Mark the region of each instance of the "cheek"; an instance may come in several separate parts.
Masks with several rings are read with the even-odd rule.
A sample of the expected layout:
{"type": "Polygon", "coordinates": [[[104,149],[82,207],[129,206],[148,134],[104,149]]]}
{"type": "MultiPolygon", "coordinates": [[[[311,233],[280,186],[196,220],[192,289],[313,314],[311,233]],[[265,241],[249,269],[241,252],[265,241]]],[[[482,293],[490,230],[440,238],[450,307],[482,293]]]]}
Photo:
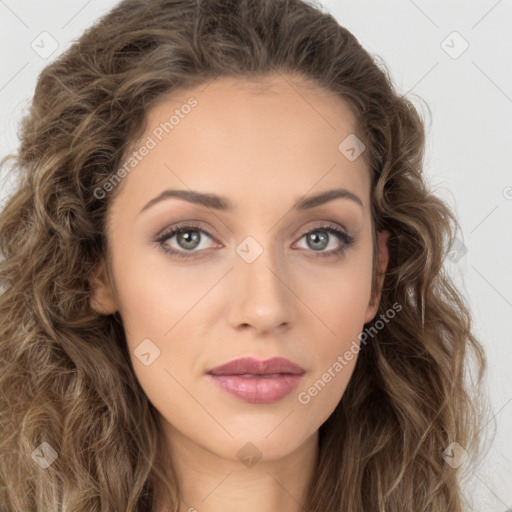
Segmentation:
{"type": "Polygon", "coordinates": [[[303,401],[299,396],[299,402],[305,405],[310,402],[311,408],[322,417],[327,418],[341,399],[350,379],[357,361],[360,345],[359,335],[364,327],[364,321],[370,299],[372,270],[372,257],[369,249],[342,264],[337,272],[322,275],[316,274],[314,280],[316,286],[310,287],[312,276],[302,277],[303,289],[311,289],[305,300],[317,316],[311,315],[309,323],[310,340],[314,340],[314,361],[315,371],[304,387],[303,401]]]}
{"type": "Polygon", "coordinates": [[[318,325],[325,333],[328,346],[342,342],[349,335],[357,334],[362,329],[370,300],[372,277],[372,257],[369,251],[360,251],[354,253],[337,267],[325,268],[317,270],[310,269],[301,273],[300,286],[304,296],[303,300],[318,317],[318,325]]]}
{"type": "MultiPolygon", "coordinates": [[[[132,243],[130,252],[117,251],[114,258],[116,286],[120,299],[120,310],[129,344],[134,346],[145,338],[163,339],[170,336],[179,327],[183,317],[191,310],[207,289],[208,283],[196,277],[191,270],[172,262],[156,247],[139,247],[132,243]]],[[[120,235],[117,248],[123,247],[120,235]]]]}
{"type": "Polygon", "coordinates": [[[172,407],[175,400],[177,405],[183,392],[177,381],[173,380],[173,375],[181,382],[188,379],[197,369],[200,354],[204,347],[204,305],[208,305],[208,299],[205,295],[219,279],[220,271],[213,268],[200,274],[192,267],[170,262],[157,248],[150,250],[139,250],[135,249],[129,253],[116,253],[114,272],[116,281],[116,286],[120,299],[120,311],[126,336],[128,350],[136,376],[148,397],[155,405],[165,397],[165,402],[158,406],[172,407]]]}
{"type": "Polygon", "coordinates": [[[349,287],[349,283],[345,280],[342,287],[330,293],[329,300],[324,300],[320,322],[314,319],[311,324],[317,326],[310,330],[310,338],[315,341],[311,351],[314,356],[313,371],[298,393],[297,400],[303,410],[305,421],[311,429],[319,427],[332,413],[342,398],[352,376],[357,360],[361,344],[359,337],[364,325],[364,316],[367,306],[370,287],[363,284],[362,289],[349,287]]]}

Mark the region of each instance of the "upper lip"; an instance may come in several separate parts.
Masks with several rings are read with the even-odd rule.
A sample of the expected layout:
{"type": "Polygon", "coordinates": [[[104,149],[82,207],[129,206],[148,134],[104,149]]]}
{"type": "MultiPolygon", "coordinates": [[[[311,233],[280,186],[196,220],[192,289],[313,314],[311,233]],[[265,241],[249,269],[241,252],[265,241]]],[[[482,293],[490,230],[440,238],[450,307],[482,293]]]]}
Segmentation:
{"type": "Polygon", "coordinates": [[[251,357],[241,357],[207,371],[207,373],[214,375],[242,375],[247,374],[256,375],[279,374],[290,374],[301,375],[306,371],[297,364],[283,357],[275,357],[265,360],[258,360],[251,357]]]}

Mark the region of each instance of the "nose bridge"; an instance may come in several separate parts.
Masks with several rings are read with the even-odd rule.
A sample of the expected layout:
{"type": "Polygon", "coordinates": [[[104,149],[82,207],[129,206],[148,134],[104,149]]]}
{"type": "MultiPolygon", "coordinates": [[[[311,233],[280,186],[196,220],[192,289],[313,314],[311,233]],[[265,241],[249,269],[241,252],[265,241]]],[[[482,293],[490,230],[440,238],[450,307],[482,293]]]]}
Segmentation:
{"type": "Polygon", "coordinates": [[[236,289],[233,299],[233,314],[232,321],[238,324],[249,324],[262,332],[290,321],[292,299],[292,295],[286,284],[287,280],[286,272],[280,256],[273,243],[272,232],[265,235],[247,236],[236,248],[237,254],[233,277],[236,284],[236,289]]]}

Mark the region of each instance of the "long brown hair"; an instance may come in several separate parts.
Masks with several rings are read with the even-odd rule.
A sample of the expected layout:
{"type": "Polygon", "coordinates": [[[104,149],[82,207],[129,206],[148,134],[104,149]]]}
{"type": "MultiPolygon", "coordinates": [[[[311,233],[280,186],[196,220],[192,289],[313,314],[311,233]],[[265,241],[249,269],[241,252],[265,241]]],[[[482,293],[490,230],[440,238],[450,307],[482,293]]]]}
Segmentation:
{"type": "Polygon", "coordinates": [[[473,334],[468,306],[452,282],[443,263],[454,239],[458,221],[448,206],[430,191],[423,173],[425,132],[422,118],[411,101],[396,91],[384,64],[368,54],[353,35],[316,6],[300,0],[125,0],[100,19],[40,74],[29,113],[22,120],[18,154],[10,156],[18,183],[0,215],[0,248],[5,258],[0,264],[0,458],[0,502],[8,512],[46,511],[135,512],[155,510],[155,489],[166,488],[172,511],[179,511],[180,489],[170,460],[166,460],[157,412],[144,394],[133,372],[119,315],[100,315],[91,309],[89,277],[106,250],[105,218],[113,193],[101,198],[93,192],[106,184],[120,167],[132,144],[144,131],[147,110],[172,90],[200,85],[221,76],[260,77],[277,72],[302,77],[344,99],[357,115],[357,134],[367,147],[363,155],[371,175],[372,216],[375,230],[388,229],[390,257],[377,318],[398,303],[401,312],[377,331],[360,352],[352,378],[336,410],[320,428],[320,451],[305,510],[315,512],[403,511],[461,512],[464,499],[460,483],[462,467],[447,463],[441,453],[455,441],[475,460],[481,448],[479,435],[484,409],[479,390],[487,363],[482,347],[473,334]],[[471,361],[477,373],[474,382],[464,378],[471,361]],[[43,457],[47,468],[36,462],[43,457]]]}

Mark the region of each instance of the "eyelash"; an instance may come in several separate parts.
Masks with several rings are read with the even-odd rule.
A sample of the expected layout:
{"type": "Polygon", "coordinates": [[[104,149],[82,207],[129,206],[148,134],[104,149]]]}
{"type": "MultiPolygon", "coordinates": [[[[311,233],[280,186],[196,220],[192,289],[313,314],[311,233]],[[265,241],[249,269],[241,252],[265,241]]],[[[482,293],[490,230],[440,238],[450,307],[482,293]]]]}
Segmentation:
{"type": "MultiPolygon", "coordinates": [[[[188,225],[177,226],[166,232],[155,240],[164,252],[172,255],[178,258],[183,259],[195,258],[196,256],[191,253],[200,251],[178,251],[174,249],[170,249],[164,244],[168,239],[181,232],[192,231],[197,231],[215,241],[213,236],[205,230],[199,226],[194,224],[186,224],[188,225]]],[[[320,225],[312,228],[301,234],[298,240],[311,233],[318,231],[324,231],[330,234],[337,236],[343,243],[340,248],[329,251],[312,251],[316,257],[331,257],[338,256],[344,253],[346,249],[352,245],[355,241],[354,237],[341,230],[330,225],[320,225]]]]}

